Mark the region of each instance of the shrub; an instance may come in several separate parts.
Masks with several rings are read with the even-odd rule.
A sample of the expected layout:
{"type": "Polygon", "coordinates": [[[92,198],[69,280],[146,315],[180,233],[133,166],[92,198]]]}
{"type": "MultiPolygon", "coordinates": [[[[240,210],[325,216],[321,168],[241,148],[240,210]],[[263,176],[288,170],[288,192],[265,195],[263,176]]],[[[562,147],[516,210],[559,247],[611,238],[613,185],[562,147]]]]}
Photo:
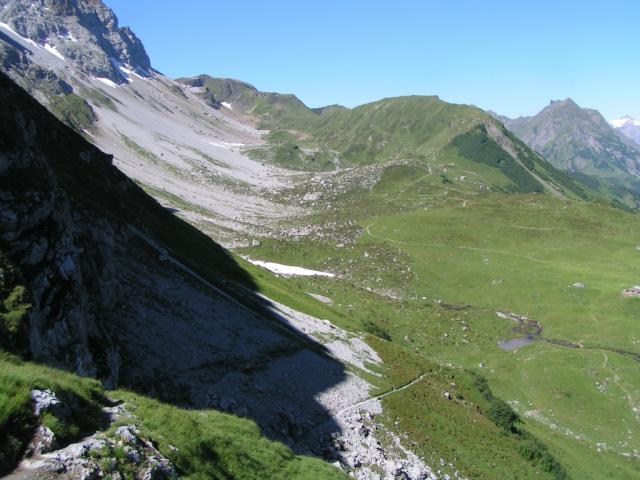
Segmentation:
{"type": "Polygon", "coordinates": [[[25,287],[18,285],[4,292],[0,288],[0,298],[4,296],[0,304],[0,346],[9,349],[13,349],[17,347],[20,342],[20,334],[23,330],[23,326],[29,314],[31,306],[28,302],[28,296],[25,287]]]}
{"type": "Polygon", "coordinates": [[[363,322],[363,329],[368,333],[382,339],[387,341],[391,341],[391,337],[387,331],[383,328],[377,324],[368,320],[363,322]]]}
{"type": "Polygon", "coordinates": [[[519,447],[519,452],[522,457],[528,461],[538,464],[544,471],[549,473],[554,476],[557,480],[564,480],[568,478],[568,475],[560,463],[556,460],[543,443],[525,432],[521,432],[521,434],[524,438],[519,447]]]}
{"type": "Polygon", "coordinates": [[[515,424],[520,420],[516,413],[507,403],[500,399],[494,397],[487,412],[487,416],[493,423],[507,432],[511,432],[515,431],[515,424]]]}

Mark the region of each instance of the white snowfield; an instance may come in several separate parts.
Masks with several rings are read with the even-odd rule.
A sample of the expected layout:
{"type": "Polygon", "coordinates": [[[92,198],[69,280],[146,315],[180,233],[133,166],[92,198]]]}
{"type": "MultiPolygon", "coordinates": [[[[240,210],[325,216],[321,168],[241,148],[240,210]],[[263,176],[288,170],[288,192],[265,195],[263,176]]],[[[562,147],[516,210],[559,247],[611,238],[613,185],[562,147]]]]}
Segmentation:
{"type": "Polygon", "coordinates": [[[48,43],[45,43],[44,47],[47,51],[55,56],[61,60],[65,61],[65,57],[57,50],[56,46],[54,46],[48,43]]]}
{"type": "Polygon", "coordinates": [[[302,267],[285,265],[277,263],[251,259],[247,257],[242,257],[246,260],[254,265],[259,266],[277,274],[293,276],[314,276],[335,277],[336,275],[332,273],[307,269],[302,267]]]}
{"type": "Polygon", "coordinates": [[[108,78],[96,77],[95,79],[113,88],[117,88],[118,86],[116,83],[109,79],[108,78]]]}
{"type": "Polygon", "coordinates": [[[636,120],[629,116],[626,116],[621,118],[612,120],[608,123],[615,128],[619,128],[624,126],[627,125],[631,125],[640,126],[640,121],[636,120]]]}
{"type": "Polygon", "coordinates": [[[231,104],[228,102],[223,102],[225,101],[221,102],[222,105],[227,108],[232,110],[233,109],[231,104]]]}
{"type": "Polygon", "coordinates": [[[0,27],[10,32],[13,36],[18,37],[18,38],[34,47],[39,48],[41,47],[37,43],[30,39],[23,37],[16,32],[7,24],[3,22],[0,22],[0,27]]]}

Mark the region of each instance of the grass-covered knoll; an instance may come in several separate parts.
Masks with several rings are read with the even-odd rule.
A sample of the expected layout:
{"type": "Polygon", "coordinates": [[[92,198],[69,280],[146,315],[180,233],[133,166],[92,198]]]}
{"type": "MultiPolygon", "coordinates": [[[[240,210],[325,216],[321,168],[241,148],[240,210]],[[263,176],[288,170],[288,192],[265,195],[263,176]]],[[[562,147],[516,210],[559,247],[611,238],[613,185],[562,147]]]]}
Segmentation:
{"type": "Polygon", "coordinates": [[[258,161],[264,161],[278,165],[286,168],[305,171],[322,171],[331,170],[335,168],[338,161],[338,155],[332,151],[315,147],[303,147],[304,142],[299,141],[306,136],[297,132],[293,133],[289,131],[279,130],[264,136],[268,143],[264,146],[256,147],[244,151],[251,158],[258,161]]]}
{"type": "Polygon", "coordinates": [[[343,110],[324,117],[312,132],[315,140],[319,145],[328,147],[339,152],[346,163],[362,164],[399,159],[426,159],[443,148],[457,135],[466,131],[472,126],[486,119],[486,114],[480,110],[469,106],[450,104],[435,97],[410,96],[386,99],[360,106],[350,110],[343,110]]]}
{"type": "Polygon", "coordinates": [[[215,411],[203,411],[185,410],[126,392],[115,392],[114,397],[124,401],[129,411],[138,419],[143,435],[154,443],[164,455],[172,461],[181,477],[187,479],[228,479],[232,478],[253,479],[287,479],[309,480],[318,478],[329,479],[343,479],[348,478],[334,467],[315,458],[297,456],[285,445],[267,440],[256,425],[251,421],[215,411]]]}
{"type": "Polygon", "coordinates": [[[0,352],[0,440],[0,475],[10,472],[15,466],[27,444],[31,439],[37,422],[32,413],[31,390],[36,389],[51,389],[70,409],[70,416],[66,418],[59,418],[48,412],[42,422],[55,433],[59,445],[63,445],[94,431],[104,425],[104,419],[101,408],[106,402],[102,388],[97,381],[78,377],[58,370],[24,362],[0,352]]]}

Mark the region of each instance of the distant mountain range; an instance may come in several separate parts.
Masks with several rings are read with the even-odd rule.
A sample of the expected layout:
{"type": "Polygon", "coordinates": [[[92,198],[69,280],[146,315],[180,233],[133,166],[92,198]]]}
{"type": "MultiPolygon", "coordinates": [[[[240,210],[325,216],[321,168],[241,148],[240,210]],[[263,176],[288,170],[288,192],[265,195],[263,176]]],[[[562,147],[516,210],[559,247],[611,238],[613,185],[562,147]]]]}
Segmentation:
{"type": "Polygon", "coordinates": [[[634,128],[638,128],[634,121],[627,118],[609,123],[597,110],[580,107],[570,98],[559,101],[553,101],[536,115],[528,117],[510,118],[493,113],[507,128],[558,168],[569,171],[574,176],[607,196],[611,196],[631,207],[636,207],[640,196],[640,146],[631,139],[629,133],[634,128]]]}
{"type": "Polygon", "coordinates": [[[566,170],[599,176],[636,175],[640,174],[640,148],[613,128],[597,110],[582,108],[569,98],[561,101],[553,101],[535,116],[512,119],[501,116],[497,117],[513,132],[557,167],[566,170]]]}

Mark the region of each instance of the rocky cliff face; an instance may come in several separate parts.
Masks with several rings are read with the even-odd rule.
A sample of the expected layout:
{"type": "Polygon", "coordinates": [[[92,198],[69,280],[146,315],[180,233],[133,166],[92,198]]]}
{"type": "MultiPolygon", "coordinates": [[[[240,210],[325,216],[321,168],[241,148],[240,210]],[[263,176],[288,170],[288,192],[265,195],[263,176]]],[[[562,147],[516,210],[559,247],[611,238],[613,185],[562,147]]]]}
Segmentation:
{"type": "Polygon", "coordinates": [[[21,36],[56,53],[60,57],[71,60],[76,68],[87,75],[109,79],[117,83],[123,83],[127,80],[122,68],[134,71],[140,75],[147,76],[152,72],[150,61],[142,43],[128,27],[119,27],[117,19],[113,12],[99,0],[0,0],[0,21],[21,36]]]}
{"type": "Polygon", "coordinates": [[[0,245],[4,261],[2,290],[13,292],[18,285],[26,286],[23,302],[31,306],[20,324],[8,325],[12,334],[11,347],[22,350],[33,358],[66,367],[86,376],[102,376],[108,384],[116,385],[118,372],[118,351],[105,331],[104,312],[117,313],[120,288],[113,280],[113,254],[127,234],[122,227],[105,219],[96,219],[91,212],[79,207],[72,197],[65,192],[57,166],[67,162],[72,169],[75,155],[89,168],[95,167],[97,171],[110,167],[110,158],[75,138],[70,130],[56,128],[56,120],[51,116],[38,122],[33,118],[37,106],[23,98],[25,94],[3,76],[1,82],[0,98],[4,106],[0,113],[0,245]]]}

